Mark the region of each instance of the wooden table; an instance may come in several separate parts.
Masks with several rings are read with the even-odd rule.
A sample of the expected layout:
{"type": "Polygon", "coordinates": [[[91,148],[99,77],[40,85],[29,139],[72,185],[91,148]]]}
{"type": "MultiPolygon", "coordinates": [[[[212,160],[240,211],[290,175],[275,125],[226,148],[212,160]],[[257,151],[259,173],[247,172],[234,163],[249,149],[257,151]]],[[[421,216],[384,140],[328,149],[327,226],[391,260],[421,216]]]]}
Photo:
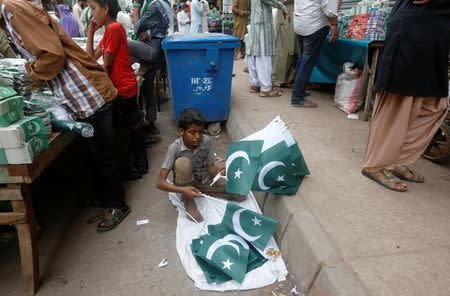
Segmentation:
{"type": "Polygon", "coordinates": [[[13,211],[6,213],[0,213],[0,225],[14,224],[17,230],[20,249],[22,271],[26,287],[26,291],[28,295],[34,295],[39,287],[39,260],[37,240],[36,223],[33,210],[30,190],[30,186],[33,182],[65,148],[76,136],[71,133],[54,133],[49,140],[49,148],[38,155],[32,164],[16,165],[0,165],[0,201],[10,201],[13,211]]]}
{"type": "Polygon", "coordinates": [[[380,41],[376,41],[369,44],[369,51],[367,56],[370,57],[370,51],[372,51],[372,56],[371,54],[372,61],[367,60],[365,67],[368,67],[368,78],[364,108],[362,118],[364,121],[368,121],[369,117],[370,109],[370,103],[372,99],[373,93],[373,86],[375,81],[376,71],[378,63],[380,51],[384,44],[384,42],[380,41]]]}

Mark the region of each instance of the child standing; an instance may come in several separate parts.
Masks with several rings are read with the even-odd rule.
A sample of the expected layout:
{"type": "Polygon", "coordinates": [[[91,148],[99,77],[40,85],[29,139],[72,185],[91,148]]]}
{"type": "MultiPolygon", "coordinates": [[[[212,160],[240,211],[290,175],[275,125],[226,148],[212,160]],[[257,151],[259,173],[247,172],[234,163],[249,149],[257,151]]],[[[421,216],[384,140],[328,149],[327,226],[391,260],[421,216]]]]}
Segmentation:
{"type": "MultiPolygon", "coordinates": [[[[180,138],[174,141],[169,147],[156,184],[157,188],[169,192],[181,193],[187,213],[191,216],[198,222],[202,222],[203,218],[196,206],[194,198],[201,197],[203,193],[211,193],[214,195],[229,199],[230,196],[225,194],[226,190],[226,183],[222,178],[211,187],[212,177],[218,174],[218,169],[214,164],[215,157],[210,138],[202,133],[205,123],[205,117],[197,110],[189,107],[180,114],[178,126],[178,131],[180,138]],[[173,184],[168,183],[166,180],[170,171],[173,171],[173,184]]],[[[232,196],[234,200],[241,201],[246,197],[236,196],[232,196]]],[[[224,174],[224,169],[221,169],[219,173],[224,174]]]]}
{"type": "MultiPolygon", "coordinates": [[[[121,10],[117,0],[90,0],[89,4],[92,10],[92,18],[88,29],[87,40],[87,53],[96,60],[103,56],[103,66],[106,70],[114,86],[117,90],[118,95],[114,103],[115,115],[120,126],[131,127],[131,146],[135,146],[137,142],[137,132],[132,130],[143,120],[143,115],[139,112],[136,98],[138,90],[136,77],[131,67],[130,58],[125,31],[121,24],[116,21],[117,13],[121,10]],[[94,50],[93,44],[94,34],[102,25],[106,27],[103,38],[99,44],[98,48],[94,50]]],[[[112,211],[108,211],[103,220],[97,227],[98,230],[107,230],[116,227],[131,210],[124,202],[121,207],[112,211]]],[[[131,147],[132,151],[135,151],[135,147],[131,147]]]]}

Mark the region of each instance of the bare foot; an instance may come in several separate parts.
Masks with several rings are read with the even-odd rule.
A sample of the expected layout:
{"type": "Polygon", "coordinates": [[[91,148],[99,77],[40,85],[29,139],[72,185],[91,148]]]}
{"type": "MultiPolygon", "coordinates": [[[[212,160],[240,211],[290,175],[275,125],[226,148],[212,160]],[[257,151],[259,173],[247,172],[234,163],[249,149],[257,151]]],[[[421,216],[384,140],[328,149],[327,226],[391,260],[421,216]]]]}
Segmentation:
{"type": "Polygon", "coordinates": [[[193,217],[196,221],[197,222],[203,222],[204,220],[201,214],[198,210],[194,200],[189,198],[184,198],[184,205],[187,213],[190,213],[187,216],[188,219],[194,222],[192,219],[193,217]],[[192,217],[192,218],[190,217],[191,215],[192,217]]]}
{"type": "Polygon", "coordinates": [[[246,196],[239,195],[235,194],[225,194],[219,197],[222,197],[223,199],[230,200],[240,202],[244,201],[246,198],[246,196]]]}

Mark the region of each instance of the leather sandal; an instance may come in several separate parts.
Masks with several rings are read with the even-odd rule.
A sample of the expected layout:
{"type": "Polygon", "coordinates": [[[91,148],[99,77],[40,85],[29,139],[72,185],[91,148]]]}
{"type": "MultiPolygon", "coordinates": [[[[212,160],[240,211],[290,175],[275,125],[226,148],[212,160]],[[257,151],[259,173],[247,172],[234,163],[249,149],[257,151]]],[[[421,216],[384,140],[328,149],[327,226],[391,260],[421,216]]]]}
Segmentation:
{"type": "Polygon", "coordinates": [[[389,189],[392,190],[400,192],[404,192],[408,190],[407,185],[394,175],[391,171],[387,170],[383,170],[376,172],[369,172],[365,170],[362,170],[362,174],[372,180],[378,183],[384,187],[389,189]]]}
{"type": "Polygon", "coordinates": [[[407,167],[402,167],[404,168],[397,168],[392,171],[393,174],[400,179],[403,180],[411,182],[419,183],[423,183],[425,180],[424,176],[423,176],[407,167]]]}

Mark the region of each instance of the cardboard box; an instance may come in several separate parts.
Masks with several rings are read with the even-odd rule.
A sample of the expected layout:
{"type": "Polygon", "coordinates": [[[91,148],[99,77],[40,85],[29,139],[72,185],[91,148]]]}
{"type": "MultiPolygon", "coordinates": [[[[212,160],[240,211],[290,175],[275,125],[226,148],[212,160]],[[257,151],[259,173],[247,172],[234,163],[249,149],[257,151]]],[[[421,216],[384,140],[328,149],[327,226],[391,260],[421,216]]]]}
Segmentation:
{"type": "Polygon", "coordinates": [[[0,164],[28,164],[33,162],[34,157],[44,150],[48,149],[49,145],[46,135],[45,137],[39,136],[34,137],[27,141],[24,147],[14,148],[0,148],[0,164]]]}
{"type": "Polygon", "coordinates": [[[16,148],[25,146],[26,142],[35,136],[39,136],[44,137],[46,134],[46,130],[43,119],[38,116],[32,116],[30,117],[25,117],[21,119],[17,122],[7,127],[0,127],[0,148],[16,148]]]}
{"type": "Polygon", "coordinates": [[[0,127],[6,127],[20,120],[23,116],[23,97],[17,96],[13,96],[15,97],[8,98],[0,101],[0,127]]]}

